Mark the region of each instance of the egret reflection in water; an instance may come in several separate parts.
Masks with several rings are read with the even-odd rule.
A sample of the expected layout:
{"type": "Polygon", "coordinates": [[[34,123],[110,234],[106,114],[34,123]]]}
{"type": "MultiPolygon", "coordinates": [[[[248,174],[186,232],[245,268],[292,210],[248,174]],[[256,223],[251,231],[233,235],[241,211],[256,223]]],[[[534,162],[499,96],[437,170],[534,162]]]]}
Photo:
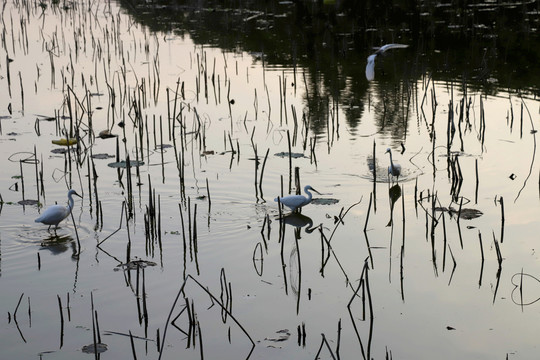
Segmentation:
{"type": "Polygon", "coordinates": [[[401,196],[401,187],[397,184],[390,187],[389,192],[390,208],[390,212],[391,216],[387,226],[391,226],[393,223],[393,214],[394,206],[397,201],[401,196]]]}
{"type": "Polygon", "coordinates": [[[41,248],[48,250],[54,255],[58,255],[63,253],[67,251],[70,247],[75,255],[77,253],[77,249],[76,244],[73,238],[69,235],[62,235],[60,236],[55,234],[48,237],[41,242],[41,248]]]}
{"type": "Polygon", "coordinates": [[[300,228],[306,227],[306,233],[310,233],[314,231],[318,226],[313,227],[313,221],[310,217],[297,213],[293,213],[288,215],[281,218],[280,220],[284,223],[292,226],[298,229],[302,229],[300,228]]]}

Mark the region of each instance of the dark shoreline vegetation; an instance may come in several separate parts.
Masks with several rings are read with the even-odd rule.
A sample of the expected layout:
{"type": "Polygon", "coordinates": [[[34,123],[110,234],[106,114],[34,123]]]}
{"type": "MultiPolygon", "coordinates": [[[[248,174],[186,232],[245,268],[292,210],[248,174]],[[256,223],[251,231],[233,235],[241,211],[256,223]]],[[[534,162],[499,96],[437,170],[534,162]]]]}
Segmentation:
{"type": "Polygon", "coordinates": [[[458,79],[487,94],[496,94],[499,87],[527,95],[539,96],[539,86],[531,88],[530,84],[540,84],[540,1],[515,1],[495,2],[473,1],[454,1],[443,3],[432,1],[303,1],[151,1],[121,0],[120,2],[130,15],[153,31],[173,32],[177,35],[189,34],[196,44],[207,44],[229,51],[245,51],[255,54],[254,58],[261,60],[262,53],[267,66],[300,66],[308,68],[314,74],[319,72],[321,81],[331,94],[344,92],[348,77],[353,81],[352,93],[365,93],[364,65],[355,59],[368,57],[372,47],[394,42],[407,43],[411,47],[386,69],[388,77],[413,81],[427,72],[432,74],[434,80],[443,81],[458,79]],[[509,65],[514,71],[506,71],[509,65]]]}

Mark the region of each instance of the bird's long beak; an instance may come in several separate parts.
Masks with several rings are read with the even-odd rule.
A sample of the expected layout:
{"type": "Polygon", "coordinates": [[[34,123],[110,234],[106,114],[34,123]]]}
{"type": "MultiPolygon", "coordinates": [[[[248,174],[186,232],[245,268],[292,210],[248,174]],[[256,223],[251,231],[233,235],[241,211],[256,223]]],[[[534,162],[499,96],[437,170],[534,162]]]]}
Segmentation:
{"type": "Polygon", "coordinates": [[[322,195],[322,194],[313,188],[310,189],[320,195],[322,195]]]}
{"type": "Polygon", "coordinates": [[[75,193],[72,194],[75,195],[81,198],[82,198],[82,196],[75,192],[75,193]]]}

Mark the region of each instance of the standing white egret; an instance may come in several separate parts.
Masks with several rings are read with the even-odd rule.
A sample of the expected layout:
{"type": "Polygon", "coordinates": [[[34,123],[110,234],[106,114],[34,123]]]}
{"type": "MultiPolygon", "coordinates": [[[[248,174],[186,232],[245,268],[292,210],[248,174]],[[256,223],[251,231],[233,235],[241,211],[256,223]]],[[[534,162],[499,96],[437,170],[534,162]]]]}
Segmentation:
{"type": "Polygon", "coordinates": [[[377,56],[383,53],[388,50],[392,49],[401,48],[407,48],[408,46],[409,45],[401,44],[387,44],[377,49],[376,52],[369,56],[368,55],[366,69],[365,71],[367,80],[370,81],[374,80],[375,76],[375,60],[377,56]]]}
{"type": "Polygon", "coordinates": [[[66,207],[62,205],[53,205],[49,207],[44,211],[42,215],[35,220],[35,222],[40,222],[44,224],[49,225],[49,230],[52,225],[55,225],[55,231],[57,228],[59,223],[67,217],[71,213],[74,203],[72,195],[75,195],[82,198],[75,190],[71,189],[67,194],[68,198],[68,206],[66,207]]]}
{"type": "Polygon", "coordinates": [[[273,200],[278,202],[278,198],[282,205],[284,205],[290,208],[293,213],[302,207],[308,204],[312,201],[312,193],[308,190],[312,190],[318,194],[321,194],[309,185],[304,187],[304,192],[309,196],[299,195],[290,195],[282,197],[283,198],[277,197],[273,200]]]}
{"type": "Polygon", "coordinates": [[[398,164],[393,162],[391,149],[389,148],[388,147],[385,153],[389,153],[390,159],[390,165],[388,168],[388,173],[390,176],[394,176],[398,178],[398,181],[401,173],[401,165],[398,164]]]}

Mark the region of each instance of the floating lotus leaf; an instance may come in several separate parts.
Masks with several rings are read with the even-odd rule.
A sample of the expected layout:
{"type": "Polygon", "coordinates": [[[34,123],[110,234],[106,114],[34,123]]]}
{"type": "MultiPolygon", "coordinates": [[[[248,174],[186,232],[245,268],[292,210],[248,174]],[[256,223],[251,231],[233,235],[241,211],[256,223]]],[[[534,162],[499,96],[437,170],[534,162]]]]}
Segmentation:
{"type": "Polygon", "coordinates": [[[312,200],[311,204],[322,205],[330,205],[338,203],[339,201],[338,199],[328,198],[316,198],[312,200]]]}
{"type": "MultiPolygon", "coordinates": [[[[126,168],[127,166],[127,165],[126,161],[121,161],[119,162],[109,163],[108,166],[114,168],[126,168]]],[[[133,160],[135,161],[130,161],[129,164],[132,167],[136,167],[144,165],[144,163],[143,161],[139,161],[133,160]]]]}
{"type": "Polygon", "coordinates": [[[23,200],[18,201],[18,204],[23,205],[37,205],[40,203],[37,200],[27,199],[23,200]]]}
{"type": "MultiPolygon", "coordinates": [[[[300,153],[290,153],[290,156],[293,158],[300,158],[305,157],[304,154],[300,153]]],[[[275,156],[282,157],[282,158],[289,157],[289,152],[279,152],[281,153],[276,153],[275,156]]]]}
{"type": "Polygon", "coordinates": [[[52,139],[52,143],[57,145],[64,146],[70,146],[75,144],[78,142],[76,138],[71,138],[67,139],[65,138],[61,138],[63,139],[53,140],[52,139]]]}
{"type": "Polygon", "coordinates": [[[156,145],[156,149],[164,150],[165,149],[174,147],[170,144],[158,144],[160,145],[156,145]]]}
{"type": "Polygon", "coordinates": [[[97,159],[104,159],[113,158],[116,156],[104,153],[100,153],[98,154],[94,154],[93,153],[92,158],[97,159]]]}
{"type": "MultiPolygon", "coordinates": [[[[55,148],[51,150],[51,153],[58,154],[64,154],[68,152],[69,150],[66,148],[55,148]]],[[[71,148],[69,149],[73,152],[77,149],[73,148],[71,148]]]]}
{"type": "Polygon", "coordinates": [[[480,210],[468,208],[464,208],[466,209],[462,209],[460,214],[460,218],[464,219],[469,220],[482,216],[483,214],[480,210]]]}
{"type": "Polygon", "coordinates": [[[102,353],[108,350],[107,345],[102,343],[98,343],[96,344],[90,344],[82,347],[82,352],[87,354],[102,353]]]}

